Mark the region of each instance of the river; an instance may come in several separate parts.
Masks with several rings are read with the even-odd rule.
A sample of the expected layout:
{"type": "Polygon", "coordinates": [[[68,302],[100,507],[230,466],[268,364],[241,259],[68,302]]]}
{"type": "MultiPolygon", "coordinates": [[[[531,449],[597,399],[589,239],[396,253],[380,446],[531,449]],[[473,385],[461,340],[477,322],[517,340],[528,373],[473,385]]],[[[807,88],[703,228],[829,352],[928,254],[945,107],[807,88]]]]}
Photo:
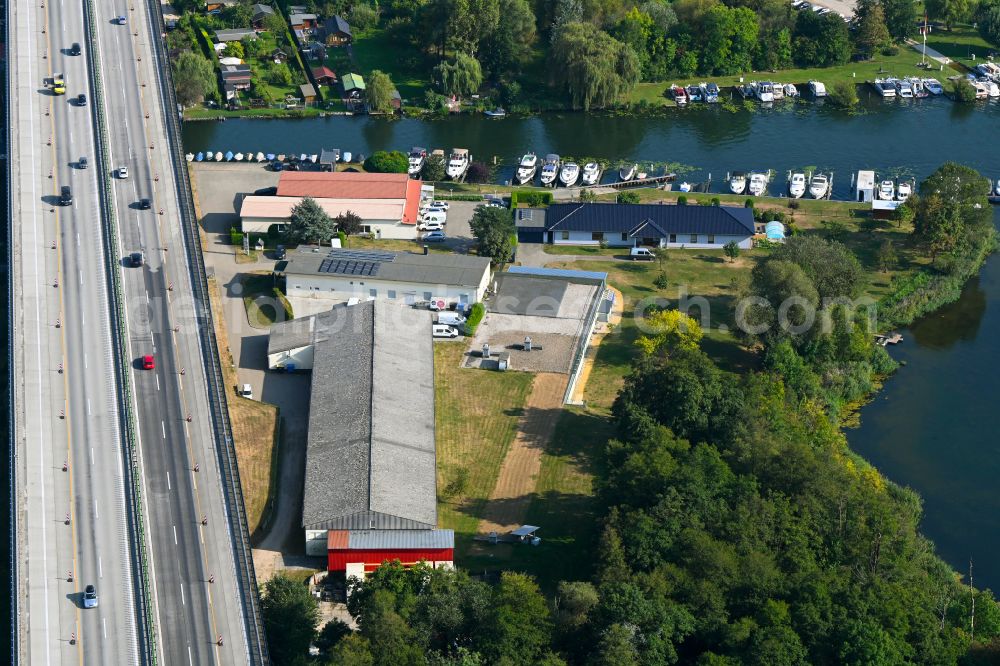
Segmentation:
{"type": "MultiPolygon", "coordinates": [[[[1000,125],[1000,103],[960,106],[944,98],[887,102],[867,100],[862,113],[849,115],[827,106],[801,102],[749,113],[710,109],[684,109],[650,117],[573,114],[555,114],[498,121],[467,115],[434,121],[369,119],[364,117],[333,117],[309,120],[261,120],[188,123],[185,127],[185,149],[311,153],[327,146],[368,154],[379,149],[408,150],[410,146],[469,148],[478,159],[501,158],[506,166],[499,178],[505,181],[520,155],[529,150],[619,160],[676,162],[696,168],[690,179],[715,174],[716,192],[726,171],[772,168],[780,174],[794,167],[814,166],[835,171],[836,198],[851,198],[850,174],[866,167],[892,175],[926,176],[947,159],[970,165],[994,179],[1000,176],[995,136],[1000,125]]],[[[923,532],[935,542],[939,554],[958,571],[967,571],[970,557],[974,559],[976,584],[1000,590],[1000,529],[1000,496],[995,487],[1000,475],[1000,411],[995,405],[1000,389],[1000,256],[990,257],[980,276],[967,285],[960,300],[903,331],[904,341],[890,352],[906,364],[862,412],[860,427],[846,432],[853,448],[897,483],[914,488],[924,500],[923,532]]]]}
{"type": "MultiPolygon", "coordinates": [[[[1000,102],[959,105],[944,97],[915,100],[866,100],[861,113],[850,115],[825,104],[808,101],[788,102],[767,110],[730,112],[718,107],[677,109],[653,116],[619,116],[607,114],[562,113],[498,120],[467,114],[441,120],[390,120],[341,116],[304,120],[241,120],[188,122],[183,129],[186,151],[318,153],[321,148],[337,148],[367,155],[376,150],[408,150],[412,146],[435,148],[467,147],[479,161],[503,160],[498,179],[507,181],[521,155],[529,151],[605,159],[613,163],[624,160],[679,163],[696,169],[688,178],[701,181],[711,173],[717,192],[727,171],[774,169],[783,186],[786,170],[811,166],[833,171],[835,198],[851,198],[851,174],[863,168],[894,176],[925,176],[949,158],[973,166],[990,177],[1000,177],[1000,159],[996,154],[995,136],[1000,123],[1000,102]]],[[[772,193],[780,194],[781,185],[772,185],[772,193]]]]}

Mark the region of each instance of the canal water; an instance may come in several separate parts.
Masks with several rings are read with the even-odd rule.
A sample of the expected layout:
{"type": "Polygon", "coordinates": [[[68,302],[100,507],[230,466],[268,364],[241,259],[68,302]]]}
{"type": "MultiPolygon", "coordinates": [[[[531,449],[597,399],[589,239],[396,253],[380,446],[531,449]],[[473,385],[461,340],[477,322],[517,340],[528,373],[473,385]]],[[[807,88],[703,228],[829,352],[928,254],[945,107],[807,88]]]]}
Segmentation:
{"type": "Polygon", "coordinates": [[[917,100],[867,100],[860,113],[851,116],[826,104],[809,101],[787,102],[766,110],[730,112],[718,107],[675,109],[656,116],[635,116],[565,113],[496,120],[468,114],[440,120],[390,120],[342,116],[302,120],[241,120],[188,122],[184,128],[184,145],[187,152],[219,151],[312,154],[325,147],[367,155],[376,150],[409,150],[412,145],[433,148],[467,147],[478,161],[501,160],[498,181],[508,181],[521,156],[528,151],[597,158],[613,163],[628,161],[680,164],[695,169],[683,178],[701,181],[711,174],[715,191],[723,191],[727,171],[775,169],[776,178],[770,193],[781,195],[787,169],[811,167],[834,171],[835,198],[851,198],[851,173],[868,168],[890,176],[924,176],[949,158],[968,164],[991,176],[1000,177],[1000,158],[996,153],[997,129],[1000,125],[1000,103],[957,104],[943,97],[917,100]]]}
{"type": "MultiPolygon", "coordinates": [[[[687,179],[700,180],[712,174],[717,192],[727,171],[771,168],[781,175],[788,169],[812,166],[834,171],[835,198],[851,198],[850,173],[871,168],[884,175],[924,177],[948,159],[970,165],[995,180],[1000,176],[1000,156],[996,153],[1000,104],[986,103],[963,106],[942,98],[888,102],[866,99],[861,113],[847,114],[828,105],[801,102],[753,112],[729,112],[719,108],[688,108],[653,116],[554,114],[497,121],[469,115],[434,121],[369,119],[365,117],[334,117],[306,120],[259,120],[186,123],[183,135],[187,151],[314,153],[325,146],[369,155],[373,150],[466,147],[480,160],[502,159],[499,180],[507,180],[521,154],[528,151],[631,161],[680,163],[694,168],[687,179]]],[[[923,532],[935,542],[938,551],[955,569],[965,572],[972,557],[977,585],[1000,589],[1000,493],[995,492],[1000,470],[1000,409],[996,408],[1000,386],[1000,256],[992,256],[979,277],[968,283],[960,300],[903,331],[904,342],[890,353],[906,364],[862,412],[861,427],[847,432],[852,447],[897,483],[914,488],[924,500],[923,532]]]]}

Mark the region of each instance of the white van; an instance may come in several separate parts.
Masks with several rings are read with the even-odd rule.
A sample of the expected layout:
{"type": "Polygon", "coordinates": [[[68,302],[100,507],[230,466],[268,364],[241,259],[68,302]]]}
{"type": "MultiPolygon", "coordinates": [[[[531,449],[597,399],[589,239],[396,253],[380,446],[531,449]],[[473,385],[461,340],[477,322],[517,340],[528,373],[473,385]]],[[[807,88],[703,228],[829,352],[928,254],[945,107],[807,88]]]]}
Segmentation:
{"type": "Polygon", "coordinates": [[[652,260],[656,258],[652,250],[645,247],[634,247],[630,249],[630,258],[633,260],[652,260]]]}
{"type": "Polygon", "coordinates": [[[443,311],[438,314],[437,318],[438,324],[442,324],[452,326],[461,326],[465,324],[466,318],[458,313],[451,311],[443,311]]]}
{"type": "Polygon", "coordinates": [[[432,324],[432,336],[435,338],[455,338],[459,336],[459,331],[454,327],[444,324],[432,324]]]}
{"type": "Polygon", "coordinates": [[[446,224],[447,215],[444,212],[432,211],[425,214],[421,220],[423,224],[433,223],[435,222],[442,225],[446,224]]]}

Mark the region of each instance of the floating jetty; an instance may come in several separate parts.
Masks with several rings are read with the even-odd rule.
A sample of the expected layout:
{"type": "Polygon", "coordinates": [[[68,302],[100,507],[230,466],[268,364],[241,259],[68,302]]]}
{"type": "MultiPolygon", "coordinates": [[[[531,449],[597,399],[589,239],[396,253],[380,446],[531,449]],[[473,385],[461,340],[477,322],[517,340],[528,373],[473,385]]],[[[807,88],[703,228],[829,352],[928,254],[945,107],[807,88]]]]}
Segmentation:
{"type": "Polygon", "coordinates": [[[890,344],[894,345],[900,343],[903,339],[902,335],[896,332],[892,332],[884,335],[875,335],[875,343],[881,346],[885,347],[890,344]]]}

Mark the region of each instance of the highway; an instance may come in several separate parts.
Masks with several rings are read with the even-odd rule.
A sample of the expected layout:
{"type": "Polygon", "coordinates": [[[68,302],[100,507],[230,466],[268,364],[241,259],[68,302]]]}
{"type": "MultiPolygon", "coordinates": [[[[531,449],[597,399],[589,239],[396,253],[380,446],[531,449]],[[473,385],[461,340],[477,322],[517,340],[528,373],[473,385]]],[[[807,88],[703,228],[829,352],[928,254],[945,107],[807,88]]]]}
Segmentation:
{"type": "Polygon", "coordinates": [[[112,179],[120,242],[119,255],[123,260],[134,252],[144,252],[143,267],[122,266],[136,409],[139,434],[159,649],[164,664],[237,664],[250,663],[220,478],[195,311],[190,275],[180,224],[176,184],[169,161],[159,88],[161,76],[148,40],[159,32],[151,27],[150,3],[98,2],[96,57],[102,78],[112,168],[125,167],[129,176],[112,179]],[[140,359],[147,354],[155,358],[155,369],[143,369],[140,359]],[[125,26],[113,21],[119,13],[127,17],[125,26]],[[150,199],[150,209],[139,208],[141,199],[150,199]]]}
{"type": "Polygon", "coordinates": [[[15,366],[23,381],[15,393],[18,423],[15,428],[20,457],[17,473],[25,490],[18,519],[23,526],[18,555],[22,577],[27,574],[22,620],[27,622],[29,642],[20,649],[39,663],[139,663],[133,578],[126,510],[118,386],[113,368],[109,296],[96,171],[78,167],[81,156],[94,163],[92,107],[69,102],[79,92],[91,97],[87,73],[87,53],[68,55],[71,43],[84,43],[81,3],[57,0],[43,4],[20,4],[15,10],[17,45],[10,48],[17,131],[11,135],[11,159],[18,173],[11,193],[14,216],[13,270],[16,277],[15,366]],[[69,94],[56,96],[41,83],[55,71],[64,72],[69,94]],[[90,583],[97,587],[98,607],[84,609],[82,591],[90,583]],[[60,187],[72,187],[72,205],[58,205],[60,187]]]}

